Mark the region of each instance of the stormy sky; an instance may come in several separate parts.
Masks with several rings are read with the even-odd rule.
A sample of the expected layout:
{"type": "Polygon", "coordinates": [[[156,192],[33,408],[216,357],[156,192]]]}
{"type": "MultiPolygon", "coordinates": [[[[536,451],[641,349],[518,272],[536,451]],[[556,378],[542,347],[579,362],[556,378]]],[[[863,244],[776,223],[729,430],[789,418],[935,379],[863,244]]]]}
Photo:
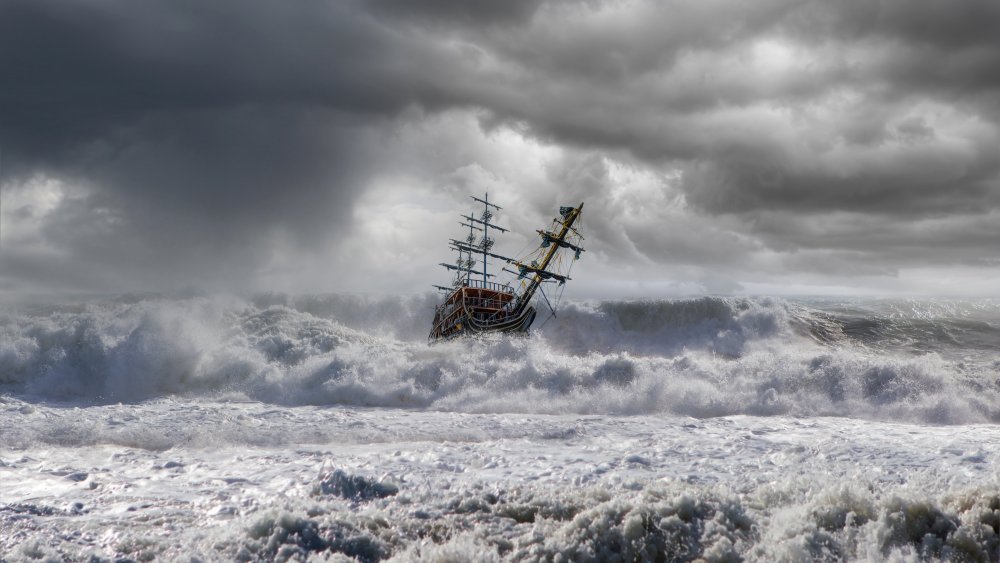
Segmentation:
{"type": "Polygon", "coordinates": [[[505,207],[498,220],[513,230],[496,248],[515,254],[561,205],[587,202],[583,225],[588,251],[573,273],[576,297],[678,295],[703,293],[1000,295],[1000,3],[995,0],[664,0],[430,0],[1,0],[0,5],[0,143],[3,191],[0,236],[0,292],[155,292],[189,288],[242,291],[422,292],[449,278],[436,264],[452,258],[445,241],[460,234],[455,214],[471,210],[469,195],[488,193],[505,207]]]}

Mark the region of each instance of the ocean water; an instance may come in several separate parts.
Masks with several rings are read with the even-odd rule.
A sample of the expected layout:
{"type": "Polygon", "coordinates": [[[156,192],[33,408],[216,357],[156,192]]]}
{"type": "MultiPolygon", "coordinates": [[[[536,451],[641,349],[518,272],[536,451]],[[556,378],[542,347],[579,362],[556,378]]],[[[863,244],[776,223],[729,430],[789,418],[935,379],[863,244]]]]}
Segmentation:
{"type": "Polygon", "coordinates": [[[434,297],[290,296],[286,295],[170,297],[139,295],[54,305],[10,305],[0,310],[0,560],[337,561],[873,561],[1000,561],[1000,302],[993,300],[698,298],[663,301],[572,302],[555,319],[539,319],[531,336],[426,344],[434,297]]]}

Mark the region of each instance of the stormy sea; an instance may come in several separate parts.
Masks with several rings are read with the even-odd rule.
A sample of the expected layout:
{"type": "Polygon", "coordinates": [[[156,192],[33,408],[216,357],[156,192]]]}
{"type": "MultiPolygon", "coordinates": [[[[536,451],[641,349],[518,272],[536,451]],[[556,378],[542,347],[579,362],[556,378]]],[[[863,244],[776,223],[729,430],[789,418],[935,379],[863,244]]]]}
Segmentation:
{"type": "Polygon", "coordinates": [[[541,314],[530,336],[455,341],[429,346],[426,340],[435,297],[269,296],[134,295],[42,305],[10,304],[0,309],[0,561],[139,561],[736,561],[947,560],[998,561],[1000,545],[1000,301],[955,299],[729,298],[569,302],[551,319],[541,314]]]}

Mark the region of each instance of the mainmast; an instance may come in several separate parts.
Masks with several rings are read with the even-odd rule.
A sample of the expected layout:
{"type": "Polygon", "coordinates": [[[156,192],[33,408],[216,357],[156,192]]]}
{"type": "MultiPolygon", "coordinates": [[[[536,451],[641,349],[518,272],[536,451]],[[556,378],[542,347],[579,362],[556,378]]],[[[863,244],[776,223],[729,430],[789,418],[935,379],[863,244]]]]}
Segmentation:
{"type": "Polygon", "coordinates": [[[503,208],[488,201],[488,192],[483,199],[473,196],[469,196],[475,201],[483,204],[483,211],[478,217],[471,214],[461,216],[465,221],[460,224],[469,228],[469,233],[465,241],[451,240],[451,247],[459,252],[458,263],[454,265],[443,263],[439,265],[457,272],[455,287],[471,284],[473,273],[482,275],[483,288],[487,287],[488,280],[495,276],[488,272],[488,257],[496,257],[510,262],[509,258],[493,254],[490,251],[496,240],[490,237],[490,229],[506,233],[509,230],[491,222],[495,211],[503,208]],[[471,257],[475,254],[482,253],[482,270],[481,274],[473,269],[477,262],[471,257]],[[476,231],[482,233],[482,239],[476,244],[476,231]],[[464,275],[465,280],[463,284],[461,279],[464,275]]]}
{"type": "Polygon", "coordinates": [[[489,229],[493,229],[501,232],[507,232],[507,229],[498,226],[490,222],[494,215],[491,209],[501,210],[502,208],[488,201],[488,191],[484,195],[484,199],[480,199],[474,196],[469,196],[474,200],[483,204],[484,209],[479,219],[469,216],[464,216],[471,224],[476,223],[480,225],[483,236],[478,246],[483,255],[483,276],[484,288],[489,276],[487,272],[488,263],[486,258],[491,255],[489,252],[496,240],[489,237],[489,229]]]}

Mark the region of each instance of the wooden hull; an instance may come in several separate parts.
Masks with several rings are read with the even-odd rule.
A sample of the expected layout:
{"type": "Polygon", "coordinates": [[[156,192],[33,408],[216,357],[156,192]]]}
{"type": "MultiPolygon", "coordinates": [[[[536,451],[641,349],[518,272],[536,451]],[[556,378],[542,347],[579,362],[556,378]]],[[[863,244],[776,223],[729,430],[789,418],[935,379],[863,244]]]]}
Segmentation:
{"type": "Polygon", "coordinates": [[[432,330],[428,338],[431,342],[463,336],[471,336],[490,333],[524,333],[529,329],[536,315],[533,307],[524,307],[518,310],[513,307],[513,294],[505,292],[473,287],[462,287],[455,290],[449,298],[437,309],[432,330]]]}

